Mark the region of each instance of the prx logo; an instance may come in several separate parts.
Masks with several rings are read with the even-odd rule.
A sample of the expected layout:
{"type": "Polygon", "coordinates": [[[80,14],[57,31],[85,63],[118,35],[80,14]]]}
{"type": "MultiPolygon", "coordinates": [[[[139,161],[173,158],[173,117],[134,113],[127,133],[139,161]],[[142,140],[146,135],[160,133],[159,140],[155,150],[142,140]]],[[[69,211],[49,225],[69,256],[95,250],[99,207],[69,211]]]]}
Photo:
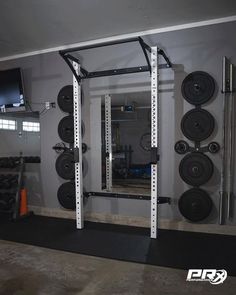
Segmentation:
{"type": "Polygon", "coordinates": [[[209,281],[210,283],[215,285],[223,283],[227,277],[227,271],[223,269],[222,270],[210,269],[189,269],[187,277],[187,281],[209,281]]]}

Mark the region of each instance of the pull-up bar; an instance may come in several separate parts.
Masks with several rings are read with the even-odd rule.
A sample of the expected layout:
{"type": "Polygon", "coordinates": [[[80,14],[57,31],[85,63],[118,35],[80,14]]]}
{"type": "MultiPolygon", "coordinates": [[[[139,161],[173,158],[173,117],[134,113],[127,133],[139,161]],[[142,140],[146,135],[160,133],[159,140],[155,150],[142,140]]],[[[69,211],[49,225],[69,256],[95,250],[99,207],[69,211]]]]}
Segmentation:
{"type": "MultiPolygon", "coordinates": [[[[72,48],[59,51],[59,53],[68,65],[79,83],[83,79],[87,79],[101,77],[117,75],[129,74],[133,73],[150,72],[151,74],[151,66],[149,57],[147,53],[151,53],[151,47],[143,41],[142,37],[132,38],[128,39],[105,42],[98,44],[89,45],[72,48]],[[79,59],[73,56],[72,54],[80,51],[98,48],[116,45],[121,44],[130,43],[133,42],[138,42],[141,47],[147,63],[147,65],[143,66],[131,67],[127,68],[115,69],[99,71],[89,72],[85,69],[81,67],[81,76],[77,75],[73,67],[72,62],[75,61],[79,63],[79,59]]],[[[162,49],[158,49],[158,53],[163,57],[166,63],[159,65],[159,68],[171,68],[172,66],[171,62],[162,49]]]]}

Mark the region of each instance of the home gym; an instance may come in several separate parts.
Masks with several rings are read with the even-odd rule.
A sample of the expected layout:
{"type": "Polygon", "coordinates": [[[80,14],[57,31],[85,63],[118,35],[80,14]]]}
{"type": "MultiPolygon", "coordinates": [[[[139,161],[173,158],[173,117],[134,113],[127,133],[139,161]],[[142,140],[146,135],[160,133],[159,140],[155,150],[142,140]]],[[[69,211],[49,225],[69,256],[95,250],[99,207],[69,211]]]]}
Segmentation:
{"type": "Polygon", "coordinates": [[[0,294],[172,294],[194,294],[200,291],[204,294],[233,294],[236,286],[236,263],[234,251],[236,246],[235,157],[236,150],[235,137],[236,42],[233,37],[236,27],[236,4],[232,1],[205,1],[204,7],[184,0],[178,6],[170,1],[81,1],[22,1],[22,6],[13,0],[0,4],[3,26],[10,29],[0,31],[1,40],[0,55],[0,221],[0,294]]]}

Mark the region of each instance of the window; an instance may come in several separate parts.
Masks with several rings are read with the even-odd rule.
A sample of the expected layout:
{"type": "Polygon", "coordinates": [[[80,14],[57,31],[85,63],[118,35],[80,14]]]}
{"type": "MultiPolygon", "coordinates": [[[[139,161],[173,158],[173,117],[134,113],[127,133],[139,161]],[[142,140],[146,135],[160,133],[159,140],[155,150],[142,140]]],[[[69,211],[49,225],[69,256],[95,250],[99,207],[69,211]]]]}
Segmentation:
{"type": "Polygon", "coordinates": [[[39,122],[35,122],[23,121],[23,131],[32,132],[39,132],[40,130],[40,124],[39,122]]]}
{"type": "Polygon", "coordinates": [[[14,120],[0,119],[0,129],[7,130],[16,130],[17,128],[17,122],[14,120]]]}

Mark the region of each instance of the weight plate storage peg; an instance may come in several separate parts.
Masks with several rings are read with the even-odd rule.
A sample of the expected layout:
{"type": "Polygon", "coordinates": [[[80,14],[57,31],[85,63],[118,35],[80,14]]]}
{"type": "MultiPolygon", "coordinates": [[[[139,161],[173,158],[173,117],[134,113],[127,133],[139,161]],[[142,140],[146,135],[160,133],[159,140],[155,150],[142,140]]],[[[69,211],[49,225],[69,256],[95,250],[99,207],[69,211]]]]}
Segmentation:
{"type": "Polygon", "coordinates": [[[76,199],[75,190],[75,186],[74,182],[65,182],[67,183],[63,183],[59,188],[57,194],[58,200],[61,206],[65,208],[66,209],[75,210],[76,206],[76,199]]]}
{"type": "Polygon", "coordinates": [[[208,193],[204,190],[197,188],[193,188],[183,193],[179,200],[178,205],[180,213],[187,219],[193,222],[203,221],[207,216],[208,217],[212,209],[212,201],[208,193]]]}
{"type": "Polygon", "coordinates": [[[181,121],[181,129],[185,137],[193,141],[195,141],[199,142],[204,140],[208,138],[212,133],[214,129],[214,118],[208,111],[201,109],[193,109],[189,111],[183,116],[183,117],[181,121]]]}
{"type": "Polygon", "coordinates": [[[73,153],[69,152],[65,152],[61,154],[60,154],[57,159],[56,162],[56,170],[59,176],[64,179],[69,180],[74,178],[75,176],[75,167],[74,157],[73,153]]]}
{"type": "Polygon", "coordinates": [[[174,148],[177,153],[180,154],[184,154],[188,152],[189,150],[189,145],[186,141],[180,140],[181,141],[177,141],[174,148]]]}
{"type": "Polygon", "coordinates": [[[213,78],[207,73],[202,71],[197,71],[191,73],[183,80],[181,89],[183,97],[191,104],[197,106],[203,104],[204,104],[210,100],[213,96],[215,91],[215,82],[213,78]]]}
{"type": "Polygon", "coordinates": [[[69,115],[61,119],[58,126],[58,133],[61,140],[67,143],[73,143],[74,141],[74,121],[73,116],[69,115]]]}
{"type": "Polygon", "coordinates": [[[181,161],[179,167],[179,173],[182,179],[188,184],[194,186],[199,186],[204,184],[209,181],[213,174],[214,168],[213,164],[209,157],[202,153],[198,152],[194,152],[187,154],[181,161]]]}
{"type": "Polygon", "coordinates": [[[57,99],[58,105],[60,109],[64,112],[71,113],[73,113],[73,86],[71,85],[67,85],[63,87],[62,87],[60,91],[59,92],[57,99]]]}

